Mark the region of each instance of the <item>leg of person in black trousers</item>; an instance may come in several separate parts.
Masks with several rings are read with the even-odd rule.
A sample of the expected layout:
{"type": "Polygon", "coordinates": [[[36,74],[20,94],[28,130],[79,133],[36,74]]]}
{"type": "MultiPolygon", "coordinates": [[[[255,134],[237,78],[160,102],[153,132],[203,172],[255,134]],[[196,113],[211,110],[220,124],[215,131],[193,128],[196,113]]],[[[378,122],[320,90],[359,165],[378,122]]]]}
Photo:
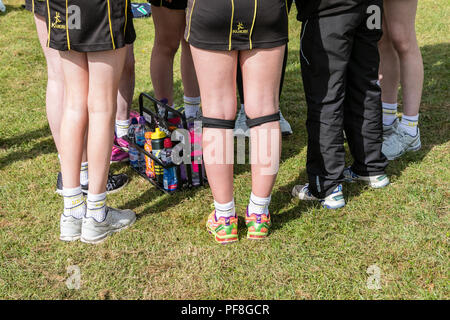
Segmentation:
{"type": "Polygon", "coordinates": [[[381,152],[382,136],[381,89],[376,85],[379,61],[377,43],[381,35],[381,30],[368,30],[366,23],[366,9],[368,4],[358,6],[351,11],[342,14],[311,19],[304,22],[302,26],[300,55],[303,81],[308,108],[307,121],[308,138],[307,169],[309,184],[301,186],[295,186],[292,192],[294,196],[304,200],[320,200],[324,207],[335,209],[345,205],[341,184],[345,178],[349,180],[356,179],[363,180],[375,187],[381,187],[388,184],[389,180],[384,174],[384,170],[387,165],[387,160],[381,152]],[[355,161],[351,169],[345,169],[344,128],[346,133],[351,152],[355,161]]]}
{"type": "MultiPolygon", "coordinates": [[[[241,108],[239,112],[235,123],[234,136],[241,135],[249,136],[250,134],[249,128],[247,127],[246,120],[247,118],[245,113],[242,74],[240,66],[240,62],[238,59],[237,78],[237,85],[239,93],[241,105],[241,108]]],[[[281,131],[283,136],[291,135],[293,133],[291,127],[289,123],[283,116],[280,109],[280,125],[281,131]]],[[[288,55],[288,45],[286,45],[281,78],[280,83],[280,87],[279,96],[281,100],[281,97],[284,80],[287,63],[288,55]]],[[[289,13],[293,2],[293,0],[288,0],[287,3],[289,13]]]]}

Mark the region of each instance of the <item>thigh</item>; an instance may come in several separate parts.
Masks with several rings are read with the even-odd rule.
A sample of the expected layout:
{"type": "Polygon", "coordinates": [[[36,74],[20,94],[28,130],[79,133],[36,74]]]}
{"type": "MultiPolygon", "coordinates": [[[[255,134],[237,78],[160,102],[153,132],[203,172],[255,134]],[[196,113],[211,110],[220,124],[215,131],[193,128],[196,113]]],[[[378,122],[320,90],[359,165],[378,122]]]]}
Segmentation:
{"type": "Polygon", "coordinates": [[[185,10],[176,10],[170,9],[163,7],[152,7],[152,15],[155,27],[155,41],[162,43],[168,43],[179,44],[180,40],[183,35],[186,23],[185,16],[185,10]]]}
{"type": "Polygon", "coordinates": [[[96,105],[89,105],[90,110],[96,111],[96,106],[103,107],[104,104],[113,106],[117,103],[115,97],[117,93],[119,81],[123,70],[127,50],[126,46],[120,49],[100,52],[91,52],[87,53],[87,57],[89,68],[89,101],[96,101],[96,105]]]}
{"type": "Polygon", "coordinates": [[[201,94],[203,114],[207,117],[229,120],[235,119],[236,109],[236,77],[237,55],[237,51],[215,51],[202,49],[191,46],[191,50],[201,94]]]}
{"type": "Polygon", "coordinates": [[[282,70],[285,45],[268,49],[258,49],[241,51],[239,59],[241,64],[243,82],[244,94],[246,98],[246,113],[249,118],[255,118],[264,115],[269,115],[277,112],[279,107],[279,99],[278,101],[280,81],[282,70]]]}
{"type": "Polygon", "coordinates": [[[65,100],[66,98],[65,108],[87,108],[87,100],[89,84],[89,70],[86,53],[82,53],[74,51],[59,51],[61,61],[62,71],[64,75],[65,89],[65,100]]]}
{"type": "Polygon", "coordinates": [[[384,22],[387,26],[387,30],[391,39],[394,41],[402,40],[406,40],[413,37],[415,40],[415,20],[417,8],[418,0],[384,0],[384,16],[385,20],[384,22]]]}

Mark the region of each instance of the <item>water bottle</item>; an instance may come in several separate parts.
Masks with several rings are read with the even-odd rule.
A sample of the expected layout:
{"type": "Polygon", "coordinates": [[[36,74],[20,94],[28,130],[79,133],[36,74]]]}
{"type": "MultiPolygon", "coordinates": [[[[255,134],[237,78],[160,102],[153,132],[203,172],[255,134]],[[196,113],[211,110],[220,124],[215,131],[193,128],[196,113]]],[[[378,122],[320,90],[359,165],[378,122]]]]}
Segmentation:
{"type": "MultiPolygon", "coordinates": [[[[151,134],[151,138],[152,154],[156,157],[160,159],[162,158],[162,153],[164,149],[164,139],[166,138],[166,134],[158,128],[156,128],[154,132],[151,134]]],[[[161,185],[163,185],[163,167],[155,162],[154,166],[156,181],[161,185]]]]}
{"type": "MultiPolygon", "coordinates": [[[[177,177],[176,170],[175,166],[170,168],[164,168],[163,175],[163,186],[166,191],[172,192],[177,190],[178,182],[177,177]]],[[[162,159],[164,163],[168,165],[171,164],[172,143],[169,137],[164,140],[164,150],[162,159]]]]}
{"type": "MultiPolygon", "coordinates": [[[[138,125],[135,130],[135,136],[136,144],[142,148],[144,148],[146,140],[145,137],[146,128],[145,127],[145,118],[143,117],[139,117],[138,125]]],[[[146,168],[145,159],[145,155],[141,153],[139,153],[138,162],[138,166],[140,171],[144,172],[146,168]]]]}
{"type": "Polygon", "coordinates": [[[203,167],[198,164],[201,164],[200,160],[202,155],[202,142],[201,127],[199,131],[198,129],[194,127],[190,129],[191,149],[191,156],[195,159],[192,163],[191,168],[192,166],[192,185],[197,186],[201,184],[200,175],[201,175],[200,171],[203,167]]]}
{"type": "MultiPolygon", "coordinates": [[[[130,143],[129,148],[129,156],[130,164],[133,168],[138,169],[139,169],[139,154],[136,148],[134,148],[130,143]]],[[[137,119],[133,117],[130,124],[128,132],[128,137],[131,143],[136,143],[135,142],[135,130],[138,124],[138,120],[137,119]]]]}
{"type": "MultiPolygon", "coordinates": [[[[155,175],[154,162],[150,157],[146,156],[145,157],[146,168],[145,172],[148,177],[152,179],[155,179],[155,175]]],[[[152,153],[151,138],[151,136],[152,132],[146,132],[145,135],[146,142],[144,148],[148,153],[152,153]]]]}

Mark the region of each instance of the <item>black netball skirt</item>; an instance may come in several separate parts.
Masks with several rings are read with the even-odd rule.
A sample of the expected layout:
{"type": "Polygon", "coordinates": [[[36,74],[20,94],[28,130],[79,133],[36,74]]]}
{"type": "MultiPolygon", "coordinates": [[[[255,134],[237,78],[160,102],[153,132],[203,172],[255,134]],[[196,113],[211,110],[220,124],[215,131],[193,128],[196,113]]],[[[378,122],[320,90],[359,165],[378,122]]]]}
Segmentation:
{"type": "Polygon", "coordinates": [[[25,3],[25,9],[40,16],[45,17],[45,14],[46,0],[26,0],[25,3]]]}
{"type": "Polygon", "coordinates": [[[187,0],[172,0],[172,2],[170,2],[163,0],[151,0],[147,1],[150,2],[152,6],[161,7],[165,7],[169,9],[180,10],[185,10],[187,6],[187,0]]]}
{"type": "Polygon", "coordinates": [[[271,48],[280,46],[288,42],[288,16],[286,0],[188,0],[188,8],[186,16],[187,24],[185,32],[185,39],[192,45],[201,49],[228,51],[233,50],[249,50],[257,48],[271,48]]]}
{"type": "Polygon", "coordinates": [[[136,36],[133,24],[130,0],[46,0],[47,4],[46,12],[48,32],[48,46],[60,51],[71,50],[82,52],[88,52],[112,50],[117,49],[134,42],[136,36]]]}

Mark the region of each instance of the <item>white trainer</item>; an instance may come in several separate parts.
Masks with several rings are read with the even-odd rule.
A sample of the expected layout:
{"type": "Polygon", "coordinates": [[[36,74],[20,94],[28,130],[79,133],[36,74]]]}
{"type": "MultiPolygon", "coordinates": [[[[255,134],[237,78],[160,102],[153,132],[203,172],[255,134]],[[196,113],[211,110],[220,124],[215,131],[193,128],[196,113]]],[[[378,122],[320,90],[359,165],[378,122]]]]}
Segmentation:
{"type": "Polygon", "coordinates": [[[82,223],[83,219],[81,218],[78,219],[71,216],[66,216],[63,214],[61,214],[60,223],[60,240],[70,242],[80,239],[82,227],[82,223]]]}
{"type": "Polygon", "coordinates": [[[310,192],[309,187],[309,183],[304,185],[295,185],[292,191],[292,196],[300,199],[301,200],[305,200],[309,201],[314,200],[319,201],[324,208],[331,209],[336,209],[341,208],[345,206],[345,201],[342,190],[342,185],[338,185],[331,194],[323,199],[318,199],[310,192]]]}
{"type": "Polygon", "coordinates": [[[106,207],[106,216],[103,222],[97,222],[94,218],[90,217],[84,217],[83,220],[81,235],[81,241],[86,243],[95,244],[99,243],[105,240],[109,235],[127,228],[133,224],[136,220],[136,216],[134,212],[128,209],[126,210],[122,210],[106,207]]]}
{"type": "Polygon", "coordinates": [[[388,185],[389,185],[390,181],[386,174],[371,176],[362,176],[358,175],[351,170],[351,167],[348,167],[344,169],[343,173],[345,181],[348,182],[362,181],[367,183],[370,187],[375,188],[382,188],[388,185]]]}

